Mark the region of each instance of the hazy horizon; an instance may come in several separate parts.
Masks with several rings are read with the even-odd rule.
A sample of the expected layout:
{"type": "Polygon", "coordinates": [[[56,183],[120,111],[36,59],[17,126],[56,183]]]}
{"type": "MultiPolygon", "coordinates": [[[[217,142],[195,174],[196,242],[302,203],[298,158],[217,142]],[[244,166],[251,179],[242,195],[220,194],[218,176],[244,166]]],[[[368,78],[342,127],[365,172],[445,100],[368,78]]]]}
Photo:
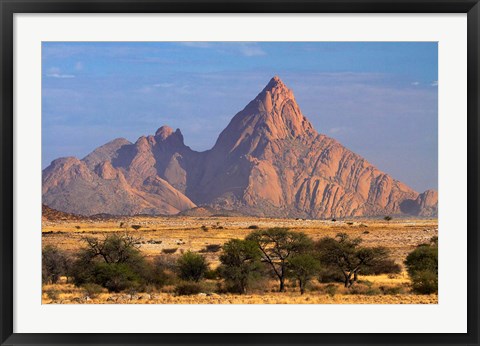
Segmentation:
{"type": "Polygon", "coordinates": [[[187,145],[198,152],[210,149],[231,118],[259,93],[274,75],[279,76],[294,93],[299,106],[318,132],[332,137],[382,170],[420,192],[430,188],[437,189],[438,179],[438,74],[437,43],[308,43],[278,42],[252,43],[248,42],[228,43],[195,42],[169,43],[133,43],[43,42],[42,47],[42,168],[47,167],[53,159],[65,156],[82,158],[97,147],[117,137],[123,137],[133,142],[143,135],[153,134],[162,124],[181,129],[187,145]]]}

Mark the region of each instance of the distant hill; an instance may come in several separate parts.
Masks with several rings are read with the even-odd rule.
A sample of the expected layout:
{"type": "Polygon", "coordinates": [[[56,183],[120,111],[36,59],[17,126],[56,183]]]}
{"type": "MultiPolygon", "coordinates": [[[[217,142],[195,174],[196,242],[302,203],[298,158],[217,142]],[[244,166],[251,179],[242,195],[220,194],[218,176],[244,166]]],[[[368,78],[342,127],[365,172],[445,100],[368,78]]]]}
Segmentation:
{"type": "Polygon", "coordinates": [[[50,221],[67,220],[71,221],[82,220],[86,218],[83,216],[70,213],[62,212],[49,207],[46,205],[42,204],[42,220],[50,221]]]}
{"type": "Polygon", "coordinates": [[[197,207],[187,210],[181,212],[176,215],[181,216],[205,217],[215,216],[217,217],[222,216],[227,217],[246,216],[238,212],[230,210],[219,209],[215,209],[211,207],[205,206],[200,206],[202,207],[197,207]]]}
{"type": "Polygon", "coordinates": [[[278,77],[273,77],[267,85],[243,110],[236,114],[219,136],[213,148],[204,152],[195,152],[184,144],[183,136],[179,129],[175,131],[167,126],[160,127],[154,135],[140,137],[134,144],[124,139],[116,139],[98,148],[82,160],[72,157],[56,159],[43,172],[43,203],[65,212],[89,215],[99,214],[124,215],[146,214],[153,215],[174,215],[180,213],[210,213],[209,209],[203,206],[256,216],[318,218],[397,215],[437,216],[438,193],[432,189],[421,194],[373,166],[367,160],[347,149],[334,139],[318,133],[301,111],[292,93],[278,77]]]}

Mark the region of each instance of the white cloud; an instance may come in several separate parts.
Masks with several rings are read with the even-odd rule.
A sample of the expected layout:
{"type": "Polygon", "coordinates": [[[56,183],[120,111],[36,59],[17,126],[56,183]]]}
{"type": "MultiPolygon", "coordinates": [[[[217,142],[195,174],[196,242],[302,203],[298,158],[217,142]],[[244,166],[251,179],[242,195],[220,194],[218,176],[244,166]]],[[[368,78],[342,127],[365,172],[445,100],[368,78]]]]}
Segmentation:
{"type": "Polygon", "coordinates": [[[420,84],[420,82],[416,81],[414,82],[412,82],[411,85],[415,86],[419,86],[420,84]]]}
{"type": "Polygon", "coordinates": [[[49,68],[46,74],[47,77],[54,78],[62,78],[60,79],[67,78],[75,78],[75,75],[69,74],[64,74],[63,72],[62,74],[60,69],[56,67],[51,67],[53,68],[49,68]]]}
{"type": "Polygon", "coordinates": [[[438,86],[438,81],[434,81],[429,85],[434,86],[438,86]]]}

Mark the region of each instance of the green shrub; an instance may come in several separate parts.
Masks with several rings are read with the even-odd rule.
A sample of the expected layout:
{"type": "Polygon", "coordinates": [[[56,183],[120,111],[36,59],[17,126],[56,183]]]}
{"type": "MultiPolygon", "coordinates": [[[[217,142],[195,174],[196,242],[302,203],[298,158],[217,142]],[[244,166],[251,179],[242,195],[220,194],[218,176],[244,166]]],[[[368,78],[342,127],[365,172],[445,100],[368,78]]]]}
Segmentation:
{"type": "Polygon", "coordinates": [[[207,252],[211,253],[215,253],[221,250],[222,248],[222,246],[218,244],[209,244],[203,249],[199,252],[207,253],[207,252]]]}
{"type": "Polygon", "coordinates": [[[412,278],[412,288],[414,292],[422,294],[432,294],[438,292],[438,275],[431,271],[427,270],[423,270],[415,273],[412,278]]]}
{"type": "Polygon", "coordinates": [[[69,273],[73,279],[74,284],[78,286],[83,286],[86,284],[96,284],[108,289],[110,292],[118,292],[128,289],[137,289],[146,285],[151,285],[162,286],[165,281],[161,271],[145,259],[141,254],[137,246],[138,240],[132,237],[119,235],[111,235],[104,239],[90,238],[84,238],[86,246],[77,253],[76,259],[71,268],[69,273]]]}
{"type": "Polygon", "coordinates": [[[204,275],[204,278],[208,280],[214,280],[218,279],[219,275],[218,271],[216,270],[210,270],[210,269],[206,271],[204,275]]]}
{"type": "Polygon", "coordinates": [[[192,295],[196,294],[201,293],[202,289],[201,285],[197,283],[187,282],[186,283],[182,283],[175,287],[175,293],[180,296],[187,295],[192,295]]]}
{"type": "Polygon", "coordinates": [[[320,268],[318,276],[318,281],[321,283],[343,282],[345,281],[344,276],[341,271],[337,268],[333,266],[326,266],[322,265],[320,268]]]}
{"type": "Polygon", "coordinates": [[[432,240],[430,244],[421,244],[407,256],[405,263],[407,270],[412,282],[412,290],[417,293],[424,294],[430,294],[438,292],[438,240],[435,236],[432,240]]]}
{"type": "Polygon", "coordinates": [[[167,254],[173,254],[179,249],[177,248],[164,248],[163,250],[162,248],[162,253],[167,254]]]}
{"type": "Polygon", "coordinates": [[[204,257],[198,254],[189,251],[184,254],[179,258],[177,262],[179,275],[181,279],[189,281],[193,281],[197,282],[202,279],[208,269],[208,266],[204,257]]]}
{"type": "Polygon", "coordinates": [[[123,263],[96,263],[94,271],[94,283],[102,286],[106,288],[111,292],[119,292],[128,289],[134,289],[139,287],[141,281],[139,276],[133,271],[131,267],[123,263]]]}
{"type": "Polygon", "coordinates": [[[386,260],[382,260],[374,262],[370,266],[366,266],[362,268],[361,273],[364,275],[370,275],[391,274],[397,274],[401,273],[402,269],[400,265],[394,262],[396,261],[389,259],[384,259],[386,260]]]}

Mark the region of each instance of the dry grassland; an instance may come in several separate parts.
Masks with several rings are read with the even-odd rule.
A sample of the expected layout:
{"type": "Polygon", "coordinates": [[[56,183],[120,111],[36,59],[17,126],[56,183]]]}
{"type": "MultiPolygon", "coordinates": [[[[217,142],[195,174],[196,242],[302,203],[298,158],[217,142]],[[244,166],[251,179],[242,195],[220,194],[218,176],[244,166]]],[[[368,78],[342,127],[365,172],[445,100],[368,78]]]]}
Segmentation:
{"type": "MultiPolygon", "coordinates": [[[[429,242],[432,236],[438,236],[438,220],[393,220],[389,222],[371,219],[346,221],[300,220],[240,217],[134,217],[113,220],[51,221],[43,221],[42,232],[43,245],[53,245],[70,252],[76,251],[83,245],[81,239],[86,236],[102,237],[113,232],[128,233],[139,238],[139,248],[149,258],[161,255],[162,251],[175,249],[177,254],[187,251],[202,251],[208,245],[221,245],[233,238],[244,238],[253,230],[248,227],[254,225],[259,228],[286,227],[292,230],[304,232],[314,240],[344,232],[353,237],[362,237],[364,246],[384,246],[390,249],[393,257],[397,263],[402,264],[407,254],[420,244],[429,242]],[[140,230],[134,230],[131,225],[141,225],[140,230]]],[[[357,294],[345,290],[341,284],[334,284],[335,288],[329,287],[325,284],[313,283],[306,295],[300,295],[295,287],[287,287],[287,293],[274,292],[276,285],[273,281],[271,291],[247,295],[217,294],[208,292],[193,296],[174,296],[172,287],[166,287],[157,292],[124,294],[102,293],[95,297],[88,297],[82,289],[66,283],[43,286],[42,302],[44,303],[133,304],[301,304],[435,304],[439,301],[437,295],[416,295],[410,293],[408,276],[403,273],[398,275],[361,276],[376,293],[364,292],[357,294]]],[[[204,252],[206,257],[212,268],[217,267],[219,252],[204,252]]]]}

